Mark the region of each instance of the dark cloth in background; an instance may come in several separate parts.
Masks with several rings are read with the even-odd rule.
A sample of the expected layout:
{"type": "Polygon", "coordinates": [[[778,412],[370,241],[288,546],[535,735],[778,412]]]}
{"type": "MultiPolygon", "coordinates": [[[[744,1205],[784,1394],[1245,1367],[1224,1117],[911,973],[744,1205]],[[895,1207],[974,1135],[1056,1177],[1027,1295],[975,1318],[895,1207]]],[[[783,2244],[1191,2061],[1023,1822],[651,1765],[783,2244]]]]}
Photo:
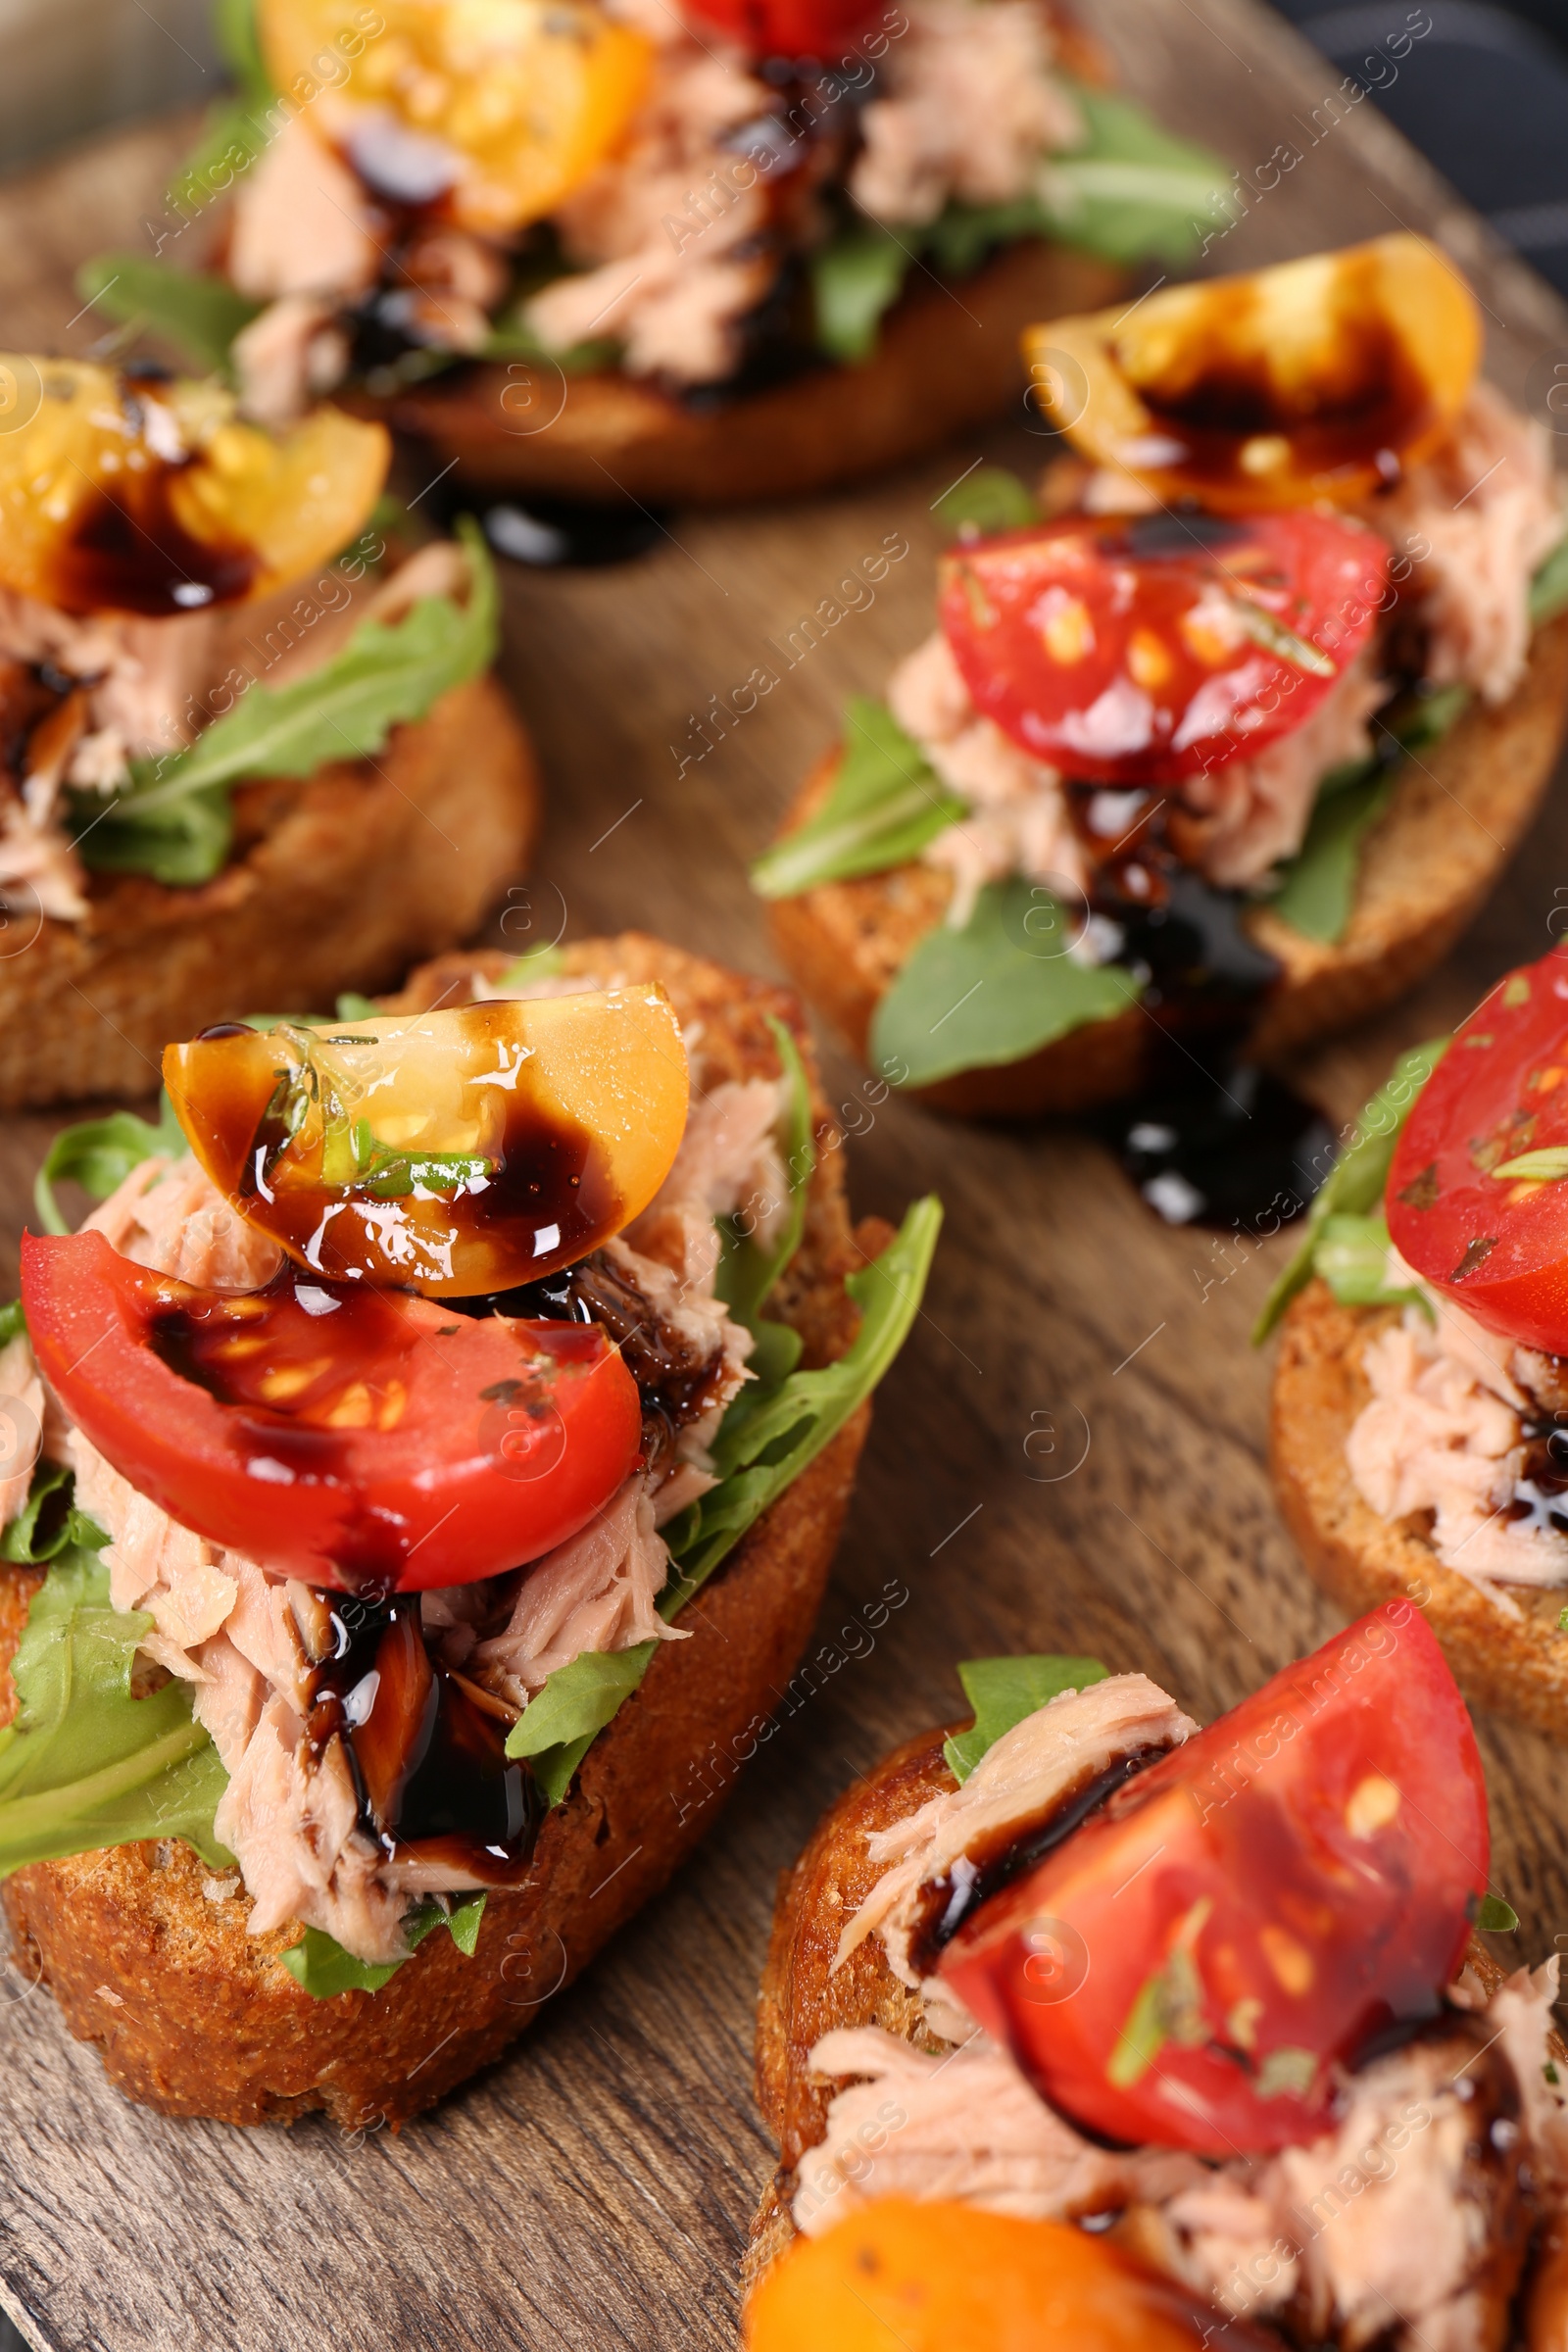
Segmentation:
{"type": "Polygon", "coordinates": [[[1346,74],[1359,80],[1390,120],[1475,208],[1560,292],[1568,297],[1568,0],[1523,0],[1508,8],[1486,0],[1352,0],[1352,4],[1326,8],[1321,0],[1275,0],[1282,13],[1346,74]],[[1429,22],[1431,25],[1403,52],[1396,78],[1388,79],[1387,40],[1429,22]]]}

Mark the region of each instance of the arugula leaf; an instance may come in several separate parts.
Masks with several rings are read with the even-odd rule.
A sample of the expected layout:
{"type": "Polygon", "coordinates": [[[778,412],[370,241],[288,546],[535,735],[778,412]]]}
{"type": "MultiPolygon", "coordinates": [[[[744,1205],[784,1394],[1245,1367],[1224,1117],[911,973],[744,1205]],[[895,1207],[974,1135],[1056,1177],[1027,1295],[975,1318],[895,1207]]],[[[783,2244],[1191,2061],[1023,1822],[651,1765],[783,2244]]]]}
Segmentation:
{"type": "Polygon", "coordinates": [[[178,346],[203,372],[226,369],[232,339],[259,315],[263,306],[238,294],[226,280],[217,275],[189,272],[130,251],[114,251],[88,261],[76,271],[76,291],[108,319],[149,329],[178,346]]]}
{"type": "Polygon", "coordinates": [[[24,1307],[20,1298],[0,1306],[0,1347],[27,1330],[24,1307]]]}
{"type": "Polygon", "coordinates": [[[1269,903],[1277,913],[1304,936],[1332,945],[1342,939],[1352,911],[1362,847],[1367,833],[1385,810],[1399,760],[1442,740],[1471,701],[1471,690],[1462,684],[1440,688],[1420,688],[1400,698],[1379,724],[1379,748],[1367,758],[1343,763],[1323,776],[1301,849],[1284,868],[1282,881],[1269,903]]]}
{"type": "Polygon", "coordinates": [[[942,783],[916,744],[898,724],[883,703],[853,696],[846,705],[846,744],[826,802],[813,816],[771,848],[750,870],[754,888],[765,899],[790,897],[828,882],[844,880],[907,861],[965,812],[965,804],[942,783]]]}
{"type": "Polygon", "coordinates": [[[760,1309],[799,1250],[805,1229],[808,1185],[815,1163],[809,1086],[796,1041],[784,1023],[769,1014],[768,1018],[789,1089],[782,1152],[790,1188],[788,1211],[772,1250],[765,1253],[732,1217],[718,1220],[725,1244],[714,1288],[735,1318],[758,1337],[767,1332],[768,1366],[765,1374],[754,1350],[752,1366],[771,1387],[793,1370],[801,1349],[800,1336],[787,1325],[762,1322],[760,1309]]]}
{"type": "Polygon", "coordinates": [[[993,250],[1027,237],[1044,237],[1053,234],[1053,224],[1044,204],[1032,194],[1000,203],[976,206],[953,200],[923,233],[923,242],[940,273],[960,280],[973,275],[993,250]]]}
{"type": "Polygon", "coordinates": [[[1064,1690],[1086,1688],[1107,1678],[1107,1669],[1097,1659],[1058,1655],[1023,1655],[960,1662],[956,1672],[976,1718],[971,1729],[946,1739],[943,1754],[960,1785],[999,1739],[1064,1690]]]}
{"type": "Polygon", "coordinates": [[[880,1256],[846,1279],[846,1289],[861,1310],[861,1323],[850,1349],[832,1364],[791,1374],[777,1389],[747,1388],[732,1401],[712,1449],[720,1483],[670,1523],[664,1535],[679,1572],[659,1601],[660,1613],[669,1620],[710,1575],[762,1511],[806,1469],[877,1385],[896,1357],[917,1314],[942,1219],[940,1200],[930,1195],[910,1206],[897,1235],[880,1256]]]}
{"type": "Polygon", "coordinates": [[[1319,793],[1300,849],[1287,869],[1285,882],[1268,903],[1282,919],[1304,936],[1330,945],[1343,937],[1353,907],[1361,852],[1365,837],[1386,808],[1393,790],[1392,776],[1380,769],[1366,780],[1319,793]]]}
{"type": "Polygon", "coordinates": [[[564,1799],[576,1769],[599,1731],[609,1724],[625,1698],[639,1686],[659,1642],[653,1639],[616,1652],[586,1652],[551,1674],[512,1730],[505,1747],[509,1758],[529,1758],[534,1778],[552,1808],[564,1799]]]}
{"type": "Polygon", "coordinates": [[[989,534],[1038,522],[1042,516],[1038,501],[1020,476],[1006,466],[982,464],[937,500],[931,510],[945,532],[954,537],[966,530],[989,534]]]}
{"type": "Polygon", "coordinates": [[[152,1838],[185,1838],[208,1861],[221,1865],[230,1859],[213,1837],[213,1817],[227,1781],[209,1737],[193,1719],[189,1686],[173,1681],[144,1698],[131,1697],[133,1652],[153,1621],[145,1612],[117,1612],[109,1601],[109,1573],[96,1551],[108,1539],[92,1527],[88,1539],[60,1550],[35,1595],[11,1668],[20,1703],[16,1722],[0,1731],[0,1878],[31,1862],[152,1838]]]}
{"type": "Polygon", "coordinates": [[[232,710],[207,728],[187,751],[138,770],[130,790],[106,805],[97,794],[74,793],[72,811],[81,855],[89,867],[151,872],[166,883],[198,883],[220,871],[227,856],[229,821],[225,788],[244,777],[309,775],[327,761],[364,757],[379,751],[395,724],[423,716],[442,695],[490,665],[499,640],[499,589],[483,536],[471,518],[460,517],[456,528],[467,554],[471,586],[466,607],[446,597],[423,597],[401,620],[389,624],[373,618],[361,622],[340,655],[318,670],[276,690],[254,684],[232,710]]]}
{"type": "Polygon", "coordinates": [[[1568,608],[1568,536],[1565,536],[1547,556],[1534,575],[1529,596],[1529,615],[1532,627],[1538,627],[1568,608]]]}
{"type": "Polygon", "coordinates": [[[213,0],[212,24],[215,42],[220,56],[242,96],[253,106],[267,106],[277,95],[263,55],[255,0],[213,0]]]}
{"type": "Polygon", "coordinates": [[[445,1924],[465,1956],[472,1958],[487,1897],[483,1891],[465,1897],[448,1912],[438,1900],[430,1897],[403,1922],[408,1950],[396,1960],[380,1964],[366,1963],[351,1954],[324,1932],[308,1926],[301,1940],[280,1955],[281,1962],[305,1991],[317,1998],[329,1998],[349,1990],[376,1991],[382,1987],[430,1933],[445,1924]]]}
{"type": "Polygon", "coordinates": [[[891,230],[867,219],[857,219],[811,254],[808,261],[817,346],[837,361],[853,365],[868,359],[875,349],[882,318],[901,293],[906,276],[916,257],[913,242],[904,241],[891,230]]]}
{"type": "Polygon", "coordinates": [[[1086,966],[1067,954],[1037,956],[1020,943],[1064,918],[1048,893],[1020,877],[982,888],[967,925],[957,931],[943,923],[920,939],[876,1009],[870,1036],[870,1056],[878,1068],[905,1067],[900,1085],[921,1087],[964,1069],[1014,1062],[1079,1026],[1113,1017],[1138,1002],[1143,986],[1128,970],[1112,964],[1086,966]]]}
{"type": "Polygon", "coordinates": [[[1489,1933],[1512,1933],[1517,1931],[1519,1924],[1518,1915],[1504,1898],[1489,1892],[1481,1898],[1474,1923],[1481,1931],[1489,1933]]]}
{"type": "Polygon", "coordinates": [[[1230,199],[1230,174],[1214,153],[1167,133],[1145,110],[1126,99],[1077,81],[1072,93],[1085,118],[1088,135],[1083,147],[1050,159],[1044,177],[1043,209],[1049,229],[1063,240],[1109,261],[1123,263],[1149,258],[1179,265],[1196,257],[1204,236],[1230,199]]]}
{"type": "Polygon", "coordinates": [[[1446,1037],[1426,1042],[1400,1056],[1390,1076],[1360,1112],[1348,1142],[1312,1200],[1298,1249],[1270,1290],[1251,1335],[1254,1346],[1266,1339],[1290,1301],[1313,1276],[1319,1243],[1330,1218],[1352,1217],[1363,1219],[1379,1214],[1396,1146],[1413,1104],[1451,1041],[1446,1037]]]}
{"type": "Polygon", "coordinates": [[[62,1130],[55,1138],[35,1179],[34,1203],[44,1231],[61,1236],[73,1230],[58,1205],[53,1187],[61,1178],[75,1182],[97,1201],[108,1198],[130,1171],[150,1156],[181,1157],[188,1147],[167,1093],[161,1097],[159,1125],[153,1127],[132,1112],[121,1110],[102,1119],[76,1123],[62,1130]]]}
{"type": "MultiPolygon", "coordinates": [[[[880,1256],[846,1279],[846,1288],[861,1309],[861,1325],[847,1353],[831,1365],[794,1373],[773,1390],[747,1389],[731,1404],[712,1451],[721,1482],[670,1523],[664,1532],[676,1572],[659,1601],[660,1615],[669,1622],[710,1577],[763,1510],[800,1475],[872,1391],[897,1355],[917,1312],[942,1218],[941,1204],[931,1196],[911,1205],[897,1236],[880,1256]]],[[[652,1642],[615,1653],[586,1653],[552,1675],[508,1738],[508,1756],[527,1755],[551,1805],[561,1802],[588,1747],[640,1683],[659,1643],[652,1642]]]]}
{"type": "Polygon", "coordinates": [[[0,1558],[19,1564],[46,1565],[69,1548],[97,1549],[106,1540],[95,1523],[74,1506],[74,1474],[63,1465],[40,1460],[34,1470],[24,1509],[0,1533],[0,1558]]]}
{"type": "Polygon", "coordinates": [[[1392,1239],[1382,1214],[1364,1216],[1336,1212],[1324,1218],[1313,1253],[1313,1272],[1324,1279],[1338,1303],[1356,1306],[1413,1302],[1435,1320],[1430,1300],[1422,1289],[1409,1286],[1390,1288],[1384,1277],[1392,1239]]]}

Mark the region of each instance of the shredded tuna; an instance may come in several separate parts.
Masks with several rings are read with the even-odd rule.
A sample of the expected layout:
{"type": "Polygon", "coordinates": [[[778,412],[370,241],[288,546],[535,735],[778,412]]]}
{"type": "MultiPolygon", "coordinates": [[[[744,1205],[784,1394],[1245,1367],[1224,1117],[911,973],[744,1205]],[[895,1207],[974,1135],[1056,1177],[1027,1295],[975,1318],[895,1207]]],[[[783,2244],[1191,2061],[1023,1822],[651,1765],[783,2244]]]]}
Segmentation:
{"type": "MultiPolygon", "coordinates": [[[[1568,1585],[1568,1540],[1549,1528],[1504,1517],[1525,1465],[1520,1416],[1529,1401],[1518,1376],[1528,1370],[1528,1358],[1455,1306],[1423,1291],[1433,1313],[1411,1303],[1398,1323],[1376,1334],[1361,1349],[1361,1368],[1373,1394],[1347,1437],[1347,1458],[1355,1485],[1371,1508],[1386,1520],[1432,1513],[1431,1544],[1444,1564],[1468,1578],[1501,1609],[1516,1608],[1500,1587],[1568,1585]]],[[[1387,1279],[1391,1287],[1420,1288],[1417,1276],[1392,1251],[1387,1279]]]]}
{"type": "Polygon", "coordinates": [[[1413,559],[1420,614],[1431,634],[1426,672],[1434,684],[1467,683],[1493,706],[1507,700],[1523,674],[1530,642],[1529,592],[1532,574],[1565,532],[1563,498],[1551,463],[1549,435],[1543,424],[1520,414],[1494,387],[1478,380],[1446,447],[1402,481],[1367,504],[1366,516],[1399,553],[1413,559]]]}
{"type": "Polygon", "coordinates": [[[9,1526],[24,1507],[43,1441],[45,1413],[44,1391],[25,1331],[21,1331],[0,1348],[0,1529],[9,1526]]]}
{"type": "Polygon", "coordinates": [[[623,367],[634,375],[657,373],[684,383],[717,380],[733,371],[739,356],[739,321],[762,298],[777,265],[761,251],[744,251],[765,227],[768,202],[757,172],[737,172],[738,152],[724,143],[726,134],[769,112],[774,97],[733,55],[684,39],[662,48],[655,61],[652,85],[622,151],[566,199],[553,218],[567,255],[580,271],[550,283],[527,304],[527,321],[549,349],[563,349],[603,336],[620,339],[623,367]]]}
{"type": "Polygon", "coordinates": [[[1036,189],[1047,157],[1081,142],[1084,128],[1078,110],[1051,72],[1053,54],[1049,21],[1031,0],[991,0],[982,8],[956,0],[912,0],[908,30],[889,47],[882,77],[890,94],[874,97],[861,113],[863,151],[850,175],[850,193],[862,211],[887,223],[925,224],[954,200],[979,206],[1008,203],[1036,189]]]}
{"type": "Polygon", "coordinates": [[[293,296],[356,297],[368,291],[376,280],[382,252],[376,234],[381,225],[356,173],[314,136],[303,117],[295,117],[276,134],[238,183],[234,198],[226,262],[227,273],[239,293],[263,303],[293,296]]]}
{"type": "Polygon", "coordinates": [[[1364,760],[1373,748],[1368,722],[1391,689],[1378,674],[1377,653],[1368,649],[1349,664],[1306,719],[1260,753],[1225,762],[1186,782],[1181,797],[1203,820],[1199,859],[1205,874],[1220,887],[1244,889],[1259,883],[1276,864],[1299,851],[1322,779],[1340,765],[1364,760]]]}
{"type": "Polygon", "coordinates": [[[920,1887],[955,1871],[967,1855],[1048,1817],[1066,1794],[1104,1768],[1143,1747],[1180,1745],[1197,1728],[1156,1686],[1141,1675],[1123,1675],[1058,1696],[1008,1731],[988,1751],[964,1783],[866,1840],[870,1860],[888,1866],[840,1937],[835,1965],[841,1965],[871,1932],[879,1933],[893,1973],[911,1987],[921,1982],[909,1959],[909,1936],[916,1923],[920,1887]]]}
{"type": "Polygon", "coordinates": [[[82,1230],[102,1233],[116,1250],[137,1263],[196,1286],[221,1290],[246,1290],[262,1287],[277,1271],[283,1256],[276,1244],[233,1210],[193,1157],[187,1154],[175,1161],[157,1154],[139,1163],[84,1222],[82,1230]]]}
{"type": "Polygon", "coordinates": [[[667,1578],[668,1552],[655,1529],[653,1506],[641,1476],[633,1476],[585,1530],[531,1568],[521,1584],[513,1617],[503,1633],[474,1648],[467,1671],[520,1709],[553,1673],[586,1651],[612,1653],[651,1640],[684,1639],[659,1617],[656,1601],[667,1578]]]}
{"type": "Polygon", "coordinates": [[[931,2055],[877,2027],[830,2032],[811,2050],[811,2072],[823,2077],[860,2079],[831,2100],[825,2139],[802,2157],[793,2218],[807,2235],[817,2235],[873,2198],[958,2199],[986,2210],[1031,2219],[1067,2219],[1135,2202],[1156,2202],[1203,2177],[1203,2166],[1192,2156],[1163,2149],[1111,2153],[1087,2141],[1032,2091],[1009,2058],[982,2034],[944,2055],[931,2055]]]}
{"type": "Polygon", "coordinates": [[[888,684],[888,703],[897,721],[917,743],[942,780],[968,804],[965,815],[945,829],[923,852],[924,861],[952,874],[956,885],[947,919],[956,928],[967,921],[981,887],[1014,873],[1082,891],[1088,868],[1072,826],[1057,770],[1032,760],[990,719],[977,714],[946,637],[939,629],[900,664],[888,684]]]}
{"type": "Polygon", "coordinates": [[[333,307],[315,294],[289,294],[270,304],[235,336],[229,349],[243,414],[257,424],[279,430],[300,418],[316,399],[335,388],[348,372],[351,355],[348,339],[336,323],[333,307]]]}

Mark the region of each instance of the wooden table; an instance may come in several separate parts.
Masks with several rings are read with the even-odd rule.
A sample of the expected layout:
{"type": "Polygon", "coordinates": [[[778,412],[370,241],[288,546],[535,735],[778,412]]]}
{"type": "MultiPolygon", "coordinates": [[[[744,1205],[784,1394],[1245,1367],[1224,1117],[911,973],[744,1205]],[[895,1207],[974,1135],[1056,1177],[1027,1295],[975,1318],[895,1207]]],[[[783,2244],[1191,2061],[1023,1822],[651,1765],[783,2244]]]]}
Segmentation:
{"type": "MultiPolygon", "coordinates": [[[[856,1207],[896,1215],[916,1191],[941,1189],[949,1221],[924,1317],[888,1384],[821,1628],[825,1642],[884,1592],[898,1600],[869,1653],[836,1667],[747,1771],[701,1856],[500,2069],[402,2134],[348,2145],[318,2120],[287,2132],[171,2123],[121,2102],[44,1998],[0,1984],[0,2301],[38,2346],[200,2352],[733,2345],[737,2256],[772,2155],[750,2096],[752,2011],[775,1882],[830,1797],[900,1737],[959,1708],[955,1660],[1012,1648],[1099,1652],[1114,1669],[1145,1669],[1207,1718],[1333,1630],[1275,1519],[1263,1458],[1268,1362],[1249,1350],[1248,1328],[1281,1251],[1161,1227],[1095,1145],[1069,1131],[983,1132],[858,1097],[857,1072],[830,1054],[834,1100],[846,1105],[856,1207]]],[[[638,923],[745,965],[770,961],[744,873],[803,771],[831,740],[845,692],[871,691],[931,622],[931,502],[973,460],[978,444],[832,503],[715,518],[678,517],[653,557],[622,569],[555,575],[508,569],[508,674],[542,749],[553,797],[540,872],[505,921],[512,941],[638,923]],[[677,775],[692,713],[732,690],[886,533],[905,533],[911,554],[714,749],[677,775]]],[[[1097,13],[1135,89],[1256,178],[1281,145],[1302,156],[1208,258],[1227,270],[1406,224],[1433,229],[1477,276],[1498,377],[1517,393],[1540,353],[1568,351],[1568,317],[1363,105],[1325,130],[1338,75],[1249,0],[1102,0],[1097,13]]],[[[114,141],[0,193],[0,280],[9,345],[84,349],[69,269],[85,253],[133,236],[181,139],[168,126],[114,141]]],[[[1351,1112],[1396,1049],[1458,1018],[1504,966],[1545,951],[1568,865],[1568,808],[1558,799],[1461,952],[1414,1000],[1318,1059],[1311,1078],[1341,1116],[1351,1112]]],[[[1538,1958],[1568,1920],[1568,1757],[1504,1723],[1483,1723],[1496,1839],[1495,1881],[1523,1917],[1518,1948],[1538,1958]]],[[[48,1119],[15,1119],[0,1136],[0,1214],[7,1282],[48,1119]]],[[[1040,447],[1014,426],[986,445],[1020,466],[1040,447]]]]}

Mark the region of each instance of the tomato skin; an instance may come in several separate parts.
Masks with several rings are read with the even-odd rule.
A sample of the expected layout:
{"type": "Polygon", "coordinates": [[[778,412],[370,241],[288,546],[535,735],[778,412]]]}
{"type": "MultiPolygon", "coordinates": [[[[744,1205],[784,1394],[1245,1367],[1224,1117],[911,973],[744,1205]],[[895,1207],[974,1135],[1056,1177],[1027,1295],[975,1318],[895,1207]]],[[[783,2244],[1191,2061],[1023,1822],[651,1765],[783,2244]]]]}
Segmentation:
{"type": "Polygon", "coordinates": [[[1529,1348],[1554,1354],[1568,1352],[1568,1185],[1560,1180],[1536,1183],[1493,1176],[1490,1168],[1551,1147],[1568,1147],[1568,951],[1560,949],[1503,977],[1459,1030],[1415,1102],[1395,1152],[1385,1198],[1391,1236],[1404,1259],[1422,1278],[1484,1325],[1529,1348]]]}
{"type": "Polygon", "coordinates": [[[986,2030],[1004,2042],[1038,2090],[1071,2120],[1119,2142],[1177,2145],[1213,2158],[1275,2149],[1316,2137],[1331,2121],[1333,2061],[1348,2062],[1383,2026],[1433,2014],[1464,1949],[1473,1902],[1486,1888],[1490,1850],[1485,1785],[1470,1721],[1434,1637],[1414,1604],[1397,1600],[1364,1618],[1132,1782],[1032,1871],[980,1908],[949,1944],[941,1969],[986,2030]],[[1041,1952],[1077,1955],[1066,1976],[1040,1973],[1041,1952]]]}
{"type": "Polygon", "coordinates": [[[833,51],[866,25],[878,10],[879,0],[685,0],[684,16],[713,27],[742,46],[753,59],[783,58],[830,60],[833,51]]]}
{"type": "Polygon", "coordinates": [[[1200,515],[1068,516],[958,547],[941,562],[941,624],[977,708],[1031,756],[1081,779],[1123,784],[1172,784],[1262,750],[1302,724],[1369,639],[1386,596],[1388,548],[1363,526],[1324,513],[1294,512],[1225,521],[1200,515]],[[1257,640],[1277,623],[1299,643],[1295,656],[1257,640]]]}
{"type": "Polygon", "coordinates": [[[209,1293],[156,1274],[120,1255],[100,1233],[23,1240],[23,1297],[36,1358],[69,1414],[116,1469],[182,1525],[271,1569],[327,1588],[409,1592],[472,1582],[536,1558],[579,1530],[633,1469],[641,1446],[641,1404],[630,1371],[598,1328],[446,1316],[430,1301],[364,1290],[337,1293],[295,1283],[292,1268],[261,1294],[209,1293]],[[266,1384],[281,1375],[296,1386],[293,1406],[265,1401],[266,1384]],[[240,1353],[259,1331],[270,1335],[260,1353],[240,1353]]]}

